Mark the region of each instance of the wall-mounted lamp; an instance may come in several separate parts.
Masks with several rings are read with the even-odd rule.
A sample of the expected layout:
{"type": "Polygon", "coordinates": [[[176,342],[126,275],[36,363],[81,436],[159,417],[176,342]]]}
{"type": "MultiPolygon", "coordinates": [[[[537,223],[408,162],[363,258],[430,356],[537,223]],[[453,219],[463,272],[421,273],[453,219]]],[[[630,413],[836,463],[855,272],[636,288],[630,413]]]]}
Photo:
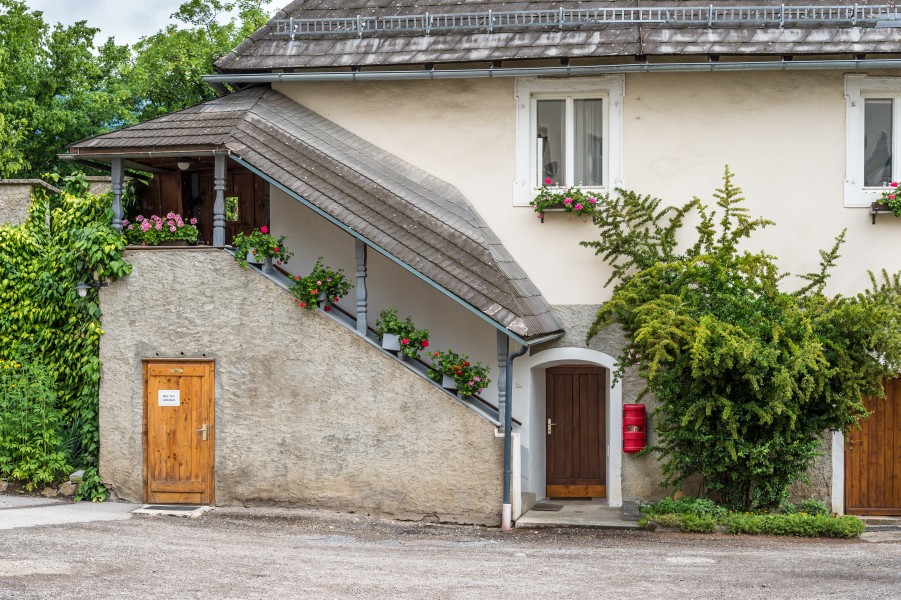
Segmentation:
{"type": "Polygon", "coordinates": [[[90,283],[80,282],[75,288],[80,298],[86,298],[88,290],[93,289],[99,290],[102,287],[106,287],[108,284],[105,282],[95,281],[90,283]]]}
{"type": "Polygon", "coordinates": [[[182,171],[187,171],[190,167],[191,163],[187,161],[178,161],[177,164],[178,168],[182,171]]]}

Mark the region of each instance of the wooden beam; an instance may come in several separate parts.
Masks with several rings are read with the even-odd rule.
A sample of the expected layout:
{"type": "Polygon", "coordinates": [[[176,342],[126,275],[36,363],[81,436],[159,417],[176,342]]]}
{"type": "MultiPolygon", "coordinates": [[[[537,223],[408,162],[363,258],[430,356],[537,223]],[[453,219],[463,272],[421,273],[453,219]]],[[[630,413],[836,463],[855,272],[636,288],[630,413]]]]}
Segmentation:
{"type": "Polygon", "coordinates": [[[123,211],[122,201],[123,191],[123,183],[124,177],[123,160],[120,158],[115,158],[111,160],[111,172],[113,200],[112,206],[113,214],[112,227],[118,230],[122,231],[123,211]]]}
{"type": "Polygon", "coordinates": [[[368,298],[366,285],[367,267],[367,247],[361,240],[355,240],[356,266],[356,328],[358,333],[365,337],[367,334],[368,314],[368,298]]]}
{"type": "Polygon", "coordinates": [[[215,199],[213,207],[213,246],[222,248],[225,244],[225,214],[226,208],[224,195],[226,184],[226,156],[223,154],[216,154],[214,161],[214,181],[215,199]]]}

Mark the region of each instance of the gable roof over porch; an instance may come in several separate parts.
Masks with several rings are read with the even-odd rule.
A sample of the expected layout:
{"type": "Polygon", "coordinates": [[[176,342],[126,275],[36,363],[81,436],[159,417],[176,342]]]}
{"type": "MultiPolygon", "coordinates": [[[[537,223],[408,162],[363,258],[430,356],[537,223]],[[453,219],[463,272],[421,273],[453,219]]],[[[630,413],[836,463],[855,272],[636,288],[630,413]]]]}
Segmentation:
{"type": "Polygon", "coordinates": [[[240,164],[245,165],[374,248],[447,293],[461,303],[472,307],[501,329],[526,342],[562,331],[563,327],[541,293],[458,189],[368,142],[279,93],[265,88],[253,88],[217,99],[125,129],[71,144],[70,154],[81,159],[142,156],[179,151],[225,151],[240,164]]]}

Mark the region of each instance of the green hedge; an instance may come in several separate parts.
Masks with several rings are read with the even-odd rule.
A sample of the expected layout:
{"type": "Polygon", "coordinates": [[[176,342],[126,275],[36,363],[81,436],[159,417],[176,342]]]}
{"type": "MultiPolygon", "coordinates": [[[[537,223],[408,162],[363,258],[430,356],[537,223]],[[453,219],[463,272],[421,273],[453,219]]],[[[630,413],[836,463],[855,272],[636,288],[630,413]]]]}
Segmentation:
{"type": "Polygon", "coordinates": [[[782,515],[775,514],[763,515],[731,514],[726,521],[727,532],[735,534],[756,534],[807,537],[850,538],[857,537],[865,531],[865,524],[858,518],[853,516],[813,515],[801,513],[782,515]]]}

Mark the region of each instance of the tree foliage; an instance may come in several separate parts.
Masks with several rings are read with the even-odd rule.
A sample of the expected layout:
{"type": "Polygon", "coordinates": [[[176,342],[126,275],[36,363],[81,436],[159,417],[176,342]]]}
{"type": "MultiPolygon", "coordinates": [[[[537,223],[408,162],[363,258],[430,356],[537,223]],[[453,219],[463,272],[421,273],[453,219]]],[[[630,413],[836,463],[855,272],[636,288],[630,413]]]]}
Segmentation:
{"type": "MultiPolygon", "coordinates": [[[[31,369],[26,379],[43,381],[43,374],[51,373],[54,399],[36,413],[23,414],[21,420],[30,419],[43,424],[42,440],[62,440],[40,452],[57,465],[56,470],[70,464],[79,467],[96,467],[99,444],[98,426],[100,310],[96,290],[83,299],[77,296],[75,285],[95,279],[114,280],[128,273],[131,268],[120,257],[126,243],[122,235],[111,227],[112,213],[108,196],[89,196],[84,178],[46,177],[65,188],[65,193],[57,197],[41,187],[34,192],[29,217],[24,224],[0,226],[0,364],[19,363],[31,369]],[[66,461],[61,463],[55,447],[64,447],[66,461]],[[54,415],[58,409],[61,421],[57,425],[54,415]]],[[[34,456],[35,452],[13,449],[8,439],[31,439],[19,434],[0,440],[0,473],[39,473],[55,472],[54,468],[37,465],[23,467],[23,463],[9,458],[34,456]]],[[[11,389],[0,389],[0,406],[36,406],[31,400],[11,397],[11,389]]]]}
{"type": "Polygon", "coordinates": [[[651,392],[659,404],[654,416],[666,486],[677,486],[693,475],[701,475],[707,493],[737,510],[778,508],[793,481],[804,478],[825,431],[847,430],[867,415],[861,395],[883,396],[883,380],[901,370],[901,286],[898,276],[872,276],[872,288],[854,297],[828,296],[824,289],[844,238],[842,231],[831,250],[821,252],[821,270],[802,276],[805,286],[788,292],[786,277],[771,254],[743,250],[741,243],[772,222],[751,217],[727,167],[713,210],[696,198],[680,207],[664,207],[660,200],[621,190],[594,218],[600,234],[597,241],[583,242],[612,265],[616,284],[611,300],[601,308],[588,333],[589,340],[607,325],[620,324],[629,339],[619,358],[620,371],[634,366],[648,384],[642,395],[651,392]],[[694,238],[686,248],[679,247],[687,214],[698,215],[694,238]]]}
{"type": "Polygon", "coordinates": [[[0,0],[0,176],[38,177],[45,172],[71,173],[80,167],[56,158],[73,142],[190,106],[216,96],[200,77],[213,71],[212,62],[228,52],[268,18],[263,8],[270,0],[238,0],[229,3],[218,0],[187,0],[172,17],[179,22],[141,40],[133,48],[116,44],[113,37],[102,43],[94,42],[99,30],[82,21],[69,26],[47,24],[41,11],[30,11],[23,0],[0,0]],[[224,20],[223,15],[237,10],[237,17],[224,20]]]}

